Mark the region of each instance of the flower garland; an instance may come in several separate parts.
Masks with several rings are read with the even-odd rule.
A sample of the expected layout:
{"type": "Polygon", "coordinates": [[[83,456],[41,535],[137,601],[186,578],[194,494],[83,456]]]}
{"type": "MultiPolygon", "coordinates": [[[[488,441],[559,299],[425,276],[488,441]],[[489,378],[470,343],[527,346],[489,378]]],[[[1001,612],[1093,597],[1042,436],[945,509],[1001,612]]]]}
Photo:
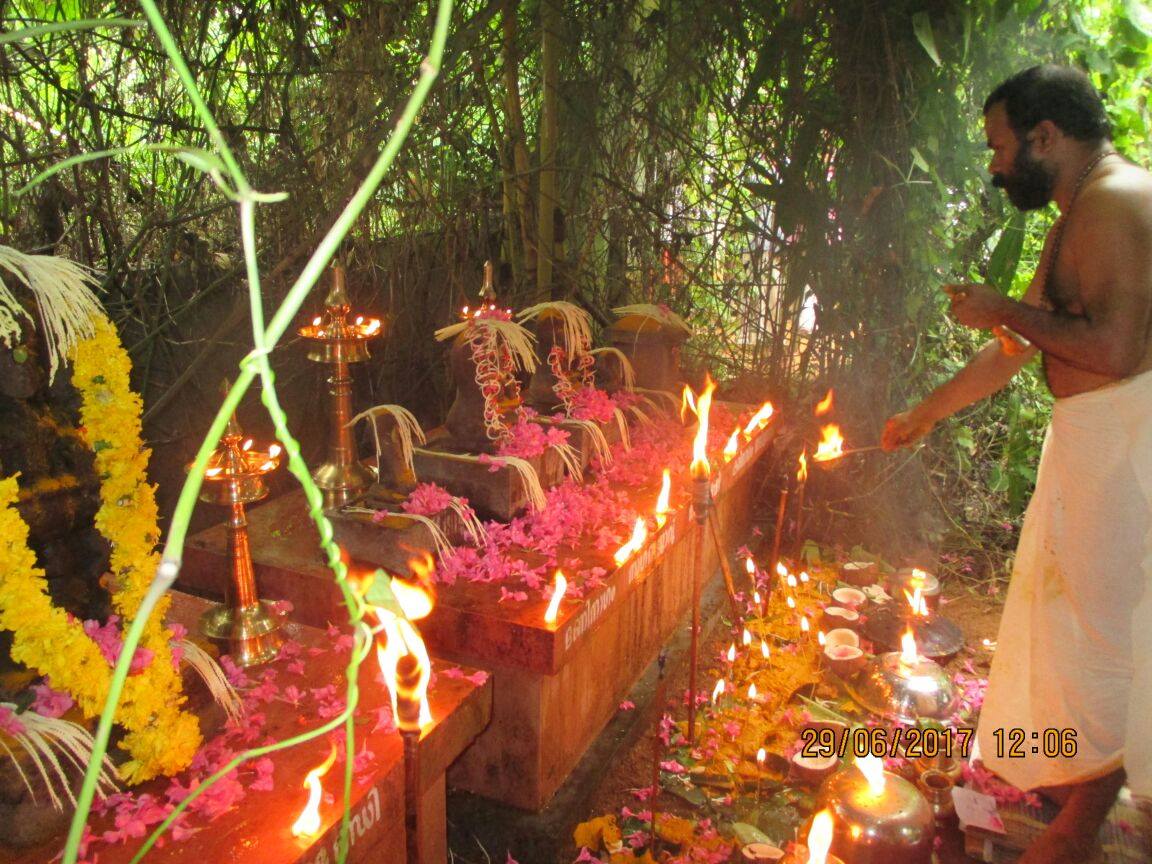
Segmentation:
{"type": "Polygon", "coordinates": [[[561,345],[554,345],[549,352],[547,359],[550,369],[555,379],[551,389],[556,396],[563,404],[565,414],[571,414],[574,406],[575,389],[568,377],[568,373],[564,361],[567,354],[561,345]]]}
{"type": "MultiPolygon", "coordinates": [[[[141,445],[141,399],[129,386],[130,361],[111,323],[99,320],[94,335],[79,342],[71,353],[74,364],[73,381],[81,397],[81,419],[84,438],[94,452],[96,470],[101,482],[101,505],[95,517],[96,527],[111,545],[112,604],[128,627],[145,594],[159,560],[155,548],[159,538],[154,490],[146,481],[145,471],[150,451],[141,445]]],[[[51,603],[44,574],[28,544],[28,529],[15,507],[18,496],[17,476],[0,479],[0,627],[14,633],[11,657],[50,678],[55,689],[71,694],[87,717],[99,716],[111,683],[112,669],[98,644],[70,614],[51,603]]],[[[169,643],[173,636],[162,622],[170,601],[164,597],[148,621],[140,644],[153,655],[146,669],[128,677],[116,718],[128,731],[120,745],[132,757],[119,770],[129,784],[180,771],[190,763],[202,740],[196,717],[180,709],[185,700],[169,643]]]]}

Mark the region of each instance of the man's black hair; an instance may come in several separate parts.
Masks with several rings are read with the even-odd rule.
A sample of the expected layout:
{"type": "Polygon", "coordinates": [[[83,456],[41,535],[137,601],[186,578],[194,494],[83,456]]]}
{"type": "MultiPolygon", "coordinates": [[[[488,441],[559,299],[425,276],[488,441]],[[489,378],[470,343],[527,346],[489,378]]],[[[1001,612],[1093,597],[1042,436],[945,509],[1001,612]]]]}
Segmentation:
{"type": "Polygon", "coordinates": [[[1079,70],[1069,67],[1046,64],[1031,67],[1013,75],[995,88],[984,103],[985,115],[995,103],[1003,102],[1009,124],[1020,140],[1041,121],[1050,120],[1066,134],[1080,141],[1097,142],[1111,139],[1111,127],[1100,95],[1086,75],[1079,70]]]}

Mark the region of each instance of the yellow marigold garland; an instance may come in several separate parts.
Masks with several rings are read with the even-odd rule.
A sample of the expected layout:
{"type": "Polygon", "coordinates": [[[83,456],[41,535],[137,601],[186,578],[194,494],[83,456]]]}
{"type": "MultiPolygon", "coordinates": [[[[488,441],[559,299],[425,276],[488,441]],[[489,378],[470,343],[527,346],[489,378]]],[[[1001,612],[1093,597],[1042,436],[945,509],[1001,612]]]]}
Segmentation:
{"type": "MultiPolygon", "coordinates": [[[[145,471],[150,452],[141,443],[141,398],[129,388],[130,361],[111,323],[102,320],[91,338],[79,342],[72,353],[74,385],[82,397],[81,418],[85,439],[95,454],[96,469],[101,481],[101,505],[94,522],[111,546],[110,567],[114,582],[112,603],[127,628],[146,592],[158,562],[157,511],[153,487],[147,483],[145,471]]],[[[16,477],[0,479],[0,627],[14,633],[12,658],[51,678],[53,687],[69,693],[89,718],[100,714],[111,680],[111,669],[94,641],[83,632],[81,623],[51,603],[45,575],[28,546],[28,528],[14,507],[19,493],[16,477]]],[[[169,600],[162,599],[145,628],[141,644],[155,655],[147,670],[128,678],[116,720],[129,731],[120,745],[132,758],[119,769],[126,782],[138,783],[160,775],[170,775],[188,766],[202,740],[196,717],[180,709],[185,700],[178,671],[173,668],[170,646],[171,634],[163,623],[169,600]]]]}

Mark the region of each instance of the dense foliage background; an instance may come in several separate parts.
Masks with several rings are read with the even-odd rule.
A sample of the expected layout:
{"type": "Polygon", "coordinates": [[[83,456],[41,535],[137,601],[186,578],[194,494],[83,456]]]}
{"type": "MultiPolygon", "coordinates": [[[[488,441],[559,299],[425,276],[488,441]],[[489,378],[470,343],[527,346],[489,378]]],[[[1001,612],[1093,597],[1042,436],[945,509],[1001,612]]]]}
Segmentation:
{"type": "MultiPolygon", "coordinates": [[[[699,328],[688,364],[721,378],[733,398],[773,398],[799,417],[832,385],[849,445],[874,444],[887,413],[905,406],[962,364],[984,337],[949,323],[938,287],[943,281],[986,279],[1016,294],[1026,285],[1051,214],[1017,215],[988,181],[979,111],[986,92],[1013,71],[1046,60],[1081,64],[1107,95],[1120,150],[1146,165],[1152,12],[1132,0],[976,0],[770,0],[754,3],[717,0],[465,0],[459,6],[442,76],[394,173],[343,250],[358,307],[390,316],[389,332],[359,380],[358,401],[405,403],[428,425],[440,420],[451,396],[433,333],[476,293],[484,259],[502,261],[500,294],[513,307],[551,296],[574,299],[605,324],[620,301],[667,302],[699,328]]],[[[70,256],[102,270],[104,297],[133,354],[164,507],[216,404],[216,385],[246,351],[243,269],[233,208],[200,170],[146,144],[207,145],[206,136],[146,29],[99,29],[0,45],[0,229],[9,245],[70,256]],[[124,147],[118,156],[72,164],[22,195],[25,184],[64,158],[124,147]]],[[[170,0],[164,10],[206,98],[258,189],[288,191],[289,201],[260,209],[261,265],[273,298],[284,289],[367,169],[413,79],[431,24],[425,2],[253,0],[211,3],[170,0]]],[[[813,532],[839,539],[908,548],[941,545],[981,575],[997,572],[1030,489],[1048,404],[1041,384],[1032,372],[1006,392],[956,419],[913,456],[864,456],[815,480],[813,532]]],[[[324,428],[302,421],[320,382],[299,344],[277,352],[284,401],[313,455],[321,451],[324,428]]],[[[132,3],[12,0],[2,4],[5,30],[75,17],[140,16],[132,3]]]]}

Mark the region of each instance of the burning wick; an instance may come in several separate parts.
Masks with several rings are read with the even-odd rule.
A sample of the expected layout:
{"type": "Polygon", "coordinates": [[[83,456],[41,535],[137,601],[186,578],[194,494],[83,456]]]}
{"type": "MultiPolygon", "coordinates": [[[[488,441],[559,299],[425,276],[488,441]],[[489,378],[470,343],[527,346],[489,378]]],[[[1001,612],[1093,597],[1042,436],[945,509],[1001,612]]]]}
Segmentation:
{"type": "Polygon", "coordinates": [[[723,449],[722,454],[725,462],[729,462],[737,453],[739,441],[740,430],[738,427],[733,432],[723,449]]]}
{"type": "Polygon", "coordinates": [[[818,813],[814,819],[806,841],[808,852],[807,864],[826,864],[833,837],[834,822],[830,812],[826,809],[818,813]]]}
{"type": "Polygon", "coordinates": [[[908,665],[913,665],[917,664],[919,659],[915,639],[910,627],[905,630],[901,640],[901,662],[908,665]]]}
{"type": "Polygon", "coordinates": [[[826,638],[824,632],[821,630],[819,630],[817,636],[818,644],[823,648],[826,644],[826,638]]]}
{"type": "Polygon", "coordinates": [[[553,591],[550,602],[545,613],[544,618],[545,623],[555,623],[557,616],[560,603],[567,589],[567,580],[561,570],[557,570],[555,574],[553,591]]]}
{"type": "Polygon", "coordinates": [[[801,616],[800,625],[801,632],[805,634],[809,633],[810,627],[809,622],[806,616],[801,616]]]}
{"type": "Polygon", "coordinates": [[[758,699],[758,694],[756,686],[754,682],[749,685],[748,692],[748,698],[750,701],[754,701],[758,699]]]}
{"type": "Polygon", "coordinates": [[[743,429],[743,435],[746,440],[750,438],[753,432],[766,426],[773,415],[774,409],[772,403],[766,402],[750,419],[743,429]]]}
{"type": "Polygon", "coordinates": [[[752,635],[748,629],[744,627],[742,635],[742,643],[745,647],[751,645],[752,635]]]}
{"type": "Polygon", "coordinates": [[[734,643],[732,643],[726,653],[726,657],[729,664],[734,663],[736,658],[736,648],[734,643]]]}
{"type": "Polygon", "coordinates": [[[800,583],[806,583],[810,580],[809,574],[805,571],[801,571],[800,576],[800,583]]]}
{"type": "Polygon", "coordinates": [[[798,587],[798,582],[794,574],[788,574],[786,580],[788,587],[793,588],[798,587]]]}
{"type": "Polygon", "coordinates": [[[300,837],[312,837],[318,833],[321,825],[319,810],[320,803],[323,793],[323,789],[320,778],[326,774],[333,764],[337,755],[336,747],[333,743],[329,757],[317,767],[308,772],[302,786],[309,791],[308,801],[303,810],[291,829],[293,836],[300,837]]]}
{"type": "Polygon", "coordinates": [[[840,427],[835,424],[830,424],[822,428],[822,440],[818,443],[817,448],[813,456],[813,460],[819,462],[829,461],[840,458],[843,454],[843,446],[844,440],[840,433],[840,427]]]}
{"type": "Polygon", "coordinates": [[[647,532],[645,521],[643,517],[639,517],[636,521],[632,535],[630,539],[614,553],[614,560],[617,566],[621,566],[630,558],[632,554],[640,549],[643,545],[646,538],[647,532]]]}
{"type": "Polygon", "coordinates": [[[867,781],[869,789],[873,796],[878,798],[883,795],[886,783],[884,775],[884,764],[881,758],[872,754],[855,758],[855,764],[867,781]]]}
{"type": "Polygon", "coordinates": [[[663,471],[661,489],[655,507],[655,517],[658,528],[663,527],[666,521],[670,503],[670,469],[666,468],[663,471]]]}
{"type": "Polygon", "coordinates": [[[833,405],[833,391],[831,388],[825,396],[815,407],[814,412],[815,416],[822,416],[830,411],[833,405]]]}
{"type": "Polygon", "coordinates": [[[707,374],[704,388],[697,398],[687,385],[684,389],[682,403],[682,417],[685,413],[685,408],[691,409],[698,421],[698,427],[693,443],[693,457],[690,467],[692,479],[700,479],[708,477],[711,470],[706,451],[709,426],[709,418],[712,396],[716,386],[707,374]]]}
{"type": "Polygon", "coordinates": [[[923,595],[921,586],[917,585],[911,595],[905,588],[903,592],[911,608],[912,612],[915,616],[924,617],[928,617],[928,610],[926,601],[923,595]]]}
{"type": "Polygon", "coordinates": [[[786,597],[786,603],[790,609],[796,609],[796,604],[795,599],[791,596],[786,597]]]}
{"type": "Polygon", "coordinates": [[[712,693],[711,702],[715,703],[725,691],[725,683],[723,679],[717,680],[717,682],[712,693]]]}
{"type": "Polygon", "coordinates": [[[766,660],[770,658],[770,651],[768,646],[766,642],[762,639],[760,643],[760,648],[762,656],[766,660]]]}

